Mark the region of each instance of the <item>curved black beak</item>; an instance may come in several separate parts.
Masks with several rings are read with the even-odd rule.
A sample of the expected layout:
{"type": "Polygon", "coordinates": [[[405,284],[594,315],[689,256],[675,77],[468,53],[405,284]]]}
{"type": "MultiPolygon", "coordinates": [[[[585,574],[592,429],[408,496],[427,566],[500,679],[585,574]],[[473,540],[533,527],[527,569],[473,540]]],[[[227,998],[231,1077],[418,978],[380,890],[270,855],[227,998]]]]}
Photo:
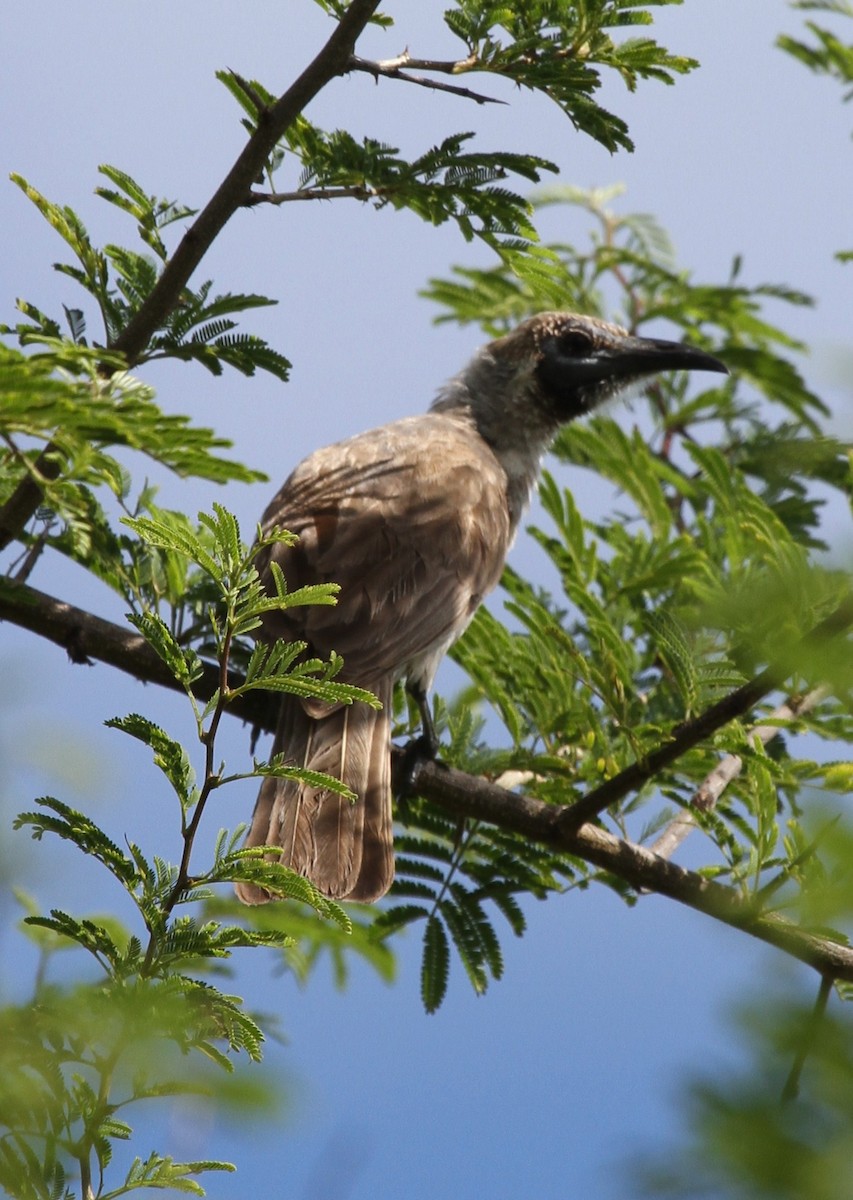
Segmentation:
{"type": "Polygon", "coordinates": [[[667,340],[626,336],[608,345],[599,345],[593,355],[575,361],[573,369],[579,382],[590,383],[606,379],[631,379],[673,370],[701,370],[729,374],[728,368],[721,360],[694,346],[667,340]]]}

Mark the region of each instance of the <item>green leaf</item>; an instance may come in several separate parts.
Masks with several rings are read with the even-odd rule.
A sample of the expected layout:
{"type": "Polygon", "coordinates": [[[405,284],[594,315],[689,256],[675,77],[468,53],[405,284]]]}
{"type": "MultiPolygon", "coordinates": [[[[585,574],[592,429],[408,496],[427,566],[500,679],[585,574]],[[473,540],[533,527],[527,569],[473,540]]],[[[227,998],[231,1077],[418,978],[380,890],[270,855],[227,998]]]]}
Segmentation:
{"type": "Polygon", "coordinates": [[[137,879],[137,871],[134,864],[107,836],[90,818],[53,797],[43,797],[35,801],[50,812],[27,812],[17,815],[12,827],[18,829],[27,826],[31,828],[33,838],[38,841],[48,831],[74,843],[79,849],[103,863],[126,887],[137,879]]]}
{"type": "Polygon", "coordinates": [[[103,1193],[103,1200],[114,1200],[130,1191],[145,1189],[169,1190],[203,1197],[205,1192],[201,1185],[188,1177],[208,1171],[234,1172],[237,1168],[232,1164],[217,1160],[201,1160],[182,1163],[174,1161],[171,1156],[163,1157],[153,1151],[146,1160],[135,1158],[125,1178],[124,1187],[103,1193]]]}
{"type": "Polygon", "coordinates": [[[625,122],[599,105],[593,97],[601,86],[602,67],[616,72],[630,91],[635,89],[640,78],[652,78],[665,83],[699,65],[692,59],[671,54],[648,37],[615,42],[607,30],[651,23],[651,13],[635,4],[588,4],[568,6],[555,0],[529,5],[508,6],[500,0],[464,0],[445,12],[445,24],[466,44],[467,54],[457,65],[459,75],[474,69],[502,76],[517,86],[540,91],[559,106],[576,128],[594,138],[610,150],[633,148],[625,122]]]}
{"type": "Polygon", "coordinates": [[[198,796],[193,785],[195,776],[186,753],[182,746],[151,721],[137,714],[131,714],[122,718],[113,718],[104,722],[107,727],[122,730],[151,748],[154,753],[154,762],[170,781],[184,809],[188,809],[198,796]]]}
{"type": "Polygon", "coordinates": [[[103,164],[97,169],[120,190],[116,191],[102,187],[95,188],[96,194],[137,219],[139,235],[155,252],[162,262],[166,261],[167,251],[160,237],[160,230],[173,222],[193,216],[195,211],[177,203],[158,199],[145,193],[142,187],[126,173],[113,166],[103,164]]]}
{"type": "Polygon", "coordinates": [[[429,1013],[436,1012],[446,994],[449,972],[449,948],[444,925],[438,917],[431,915],[427,921],[424,935],[421,974],[421,995],[425,1010],[429,1013]]]}
{"type": "Polygon", "coordinates": [[[674,616],[663,609],[648,614],[647,621],[654,643],[661,658],[672,674],[684,703],[685,717],[694,716],[699,695],[698,677],[686,630],[674,616]]]}
{"type": "Polygon", "coordinates": [[[103,958],[116,967],[124,960],[123,951],[119,948],[105,926],[89,919],[79,920],[57,909],[51,909],[51,917],[29,916],[24,919],[26,925],[50,931],[59,937],[63,937],[75,942],[99,959],[103,958]]]}
{"type": "Polygon", "coordinates": [[[121,521],[147,543],[161,548],[179,552],[194,562],[217,582],[221,582],[223,577],[222,567],[197,535],[184,524],[173,520],[166,514],[162,514],[157,517],[123,517],[121,521]]]}
{"type": "Polygon", "coordinates": [[[127,614],[127,619],[140,633],[153,648],[172,673],[177,681],[187,688],[201,676],[202,665],[196,654],[191,650],[182,648],[160,617],[152,612],[133,614],[127,614]]]}
{"type": "MultiPolygon", "coordinates": [[[[58,340],[55,334],[22,335],[23,340],[38,341],[43,349],[39,355],[27,356],[0,344],[0,429],[6,436],[23,435],[55,444],[63,464],[62,479],[90,478],[92,447],[124,447],[139,451],[178,474],[205,478],[220,482],[232,479],[248,482],[263,478],[259,473],[218,456],[215,452],[231,444],[207,429],[193,427],[187,417],[164,414],[153,401],[153,390],[126,373],[117,372],[107,381],[98,377],[99,364],[107,357],[104,352],[58,340]],[[65,368],[88,377],[83,381],[53,378],[54,370],[65,368]]],[[[46,499],[52,502],[55,492],[47,480],[46,499]]]]}
{"type": "MultiPolygon", "coordinates": [[[[77,282],[96,301],[103,321],[107,346],[114,344],[151,294],[169,257],[160,232],[167,226],[192,215],[192,210],[180,204],[148,195],[134,179],[116,167],[103,166],[99,169],[118,189],[98,188],[95,193],[136,220],[138,234],[146,248],[154,251],[155,258],[112,243],[100,250],[93,246],[82,221],[72,209],[52,203],[18,174],[11,177],[72,249],[80,265],[57,263],[54,268],[77,282]]],[[[198,361],[217,376],[227,364],[249,376],[262,369],[285,381],[291,363],[263,339],[248,333],[233,333],[235,322],[221,319],[248,309],[276,303],[271,299],[252,293],[225,293],[208,300],[212,282],[206,281],[195,290],[185,287],[179,304],[171,306],[147,345],[130,365],[165,357],[198,361]]],[[[36,322],[16,328],[22,343],[44,343],[59,335],[59,323],[45,319],[31,304],[18,303],[36,322]]],[[[84,319],[82,315],[71,322],[72,336],[77,342],[84,319]]],[[[97,360],[102,366],[109,362],[109,351],[98,351],[97,360]]]]}

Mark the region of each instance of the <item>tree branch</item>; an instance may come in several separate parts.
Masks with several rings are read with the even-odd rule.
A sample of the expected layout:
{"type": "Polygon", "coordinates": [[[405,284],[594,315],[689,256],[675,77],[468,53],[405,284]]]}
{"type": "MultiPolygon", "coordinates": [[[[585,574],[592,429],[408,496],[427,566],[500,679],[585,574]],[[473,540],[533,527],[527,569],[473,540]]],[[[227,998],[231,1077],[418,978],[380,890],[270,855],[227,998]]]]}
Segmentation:
{"type": "MultiPolygon", "coordinates": [[[[125,627],[104,619],[24,584],[0,578],[0,621],[7,620],[48,640],[65,650],[72,663],[91,666],[95,660],[114,667],[146,683],[152,683],[183,694],[184,689],[144,638],[125,627]]],[[[250,693],[229,704],[229,712],[270,732],[275,726],[277,703],[265,694],[250,693]]],[[[218,664],[204,663],[202,676],[194,686],[197,695],[207,701],[220,685],[218,664]]],[[[232,672],[228,680],[235,688],[244,680],[232,672]]]]}
{"type": "MultiPolygon", "coordinates": [[[[571,854],[617,876],[637,890],[658,893],[741,930],[796,957],[825,976],[853,982],[853,950],[803,930],[777,914],[761,914],[752,898],[675,864],[641,846],[619,838],[592,824],[577,825],[577,805],[556,805],[511,792],[493,783],[431,760],[416,760],[412,772],[412,785],[417,792],[452,813],[481,820],[571,854]]],[[[142,680],[181,690],[159,658],[141,636],[23,584],[0,581],[0,616],[62,646],[76,663],[99,659],[142,680]]],[[[227,710],[266,730],[274,729],[277,700],[249,695],[227,710]]],[[[850,601],[817,626],[805,641],[853,621],[853,605],[850,601]]],[[[209,698],[219,685],[218,667],[210,663],[193,690],[201,698],[209,698]]],[[[750,685],[760,696],[767,685],[756,680],[750,685]]],[[[719,717],[724,701],[710,709],[719,717]]],[[[689,725],[694,731],[705,714],[689,725]]],[[[731,695],[737,698],[745,694],[743,687],[731,695]]],[[[710,731],[719,727],[719,722],[706,725],[710,731]]],[[[744,710],[733,701],[736,715],[744,710]]],[[[767,671],[757,678],[766,681],[767,671]]],[[[629,771],[616,778],[624,780],[629,771]]]]}
{"type": "MultiPolygon", "coordinates": [[[[694,811],[712,811],[725,789],[741,772],[743,761],[739,755],[730,754],[724,756],[691,797],[687,808],[679,813],[666,827],[650,847],[651,852],[669,859],[697,826],[694,811]]],[[[790,697],[770,714],[766,721],[773,720],[773,724],[762,723],[749,730],[750,741],[758,739],[764,746],[779,733],[779,722],[794,720],[814,708],[829,693],[827,688],[820,686],[799,697],[790,697]]]]}
{"type": "MultiPolygon", "coordinates": [[[[778,688],[791,673],[791,667],[782,661],[770,665],[752,680],[731,692],[697,716],[683,723],[674,733],[671,740],[590,792],[575,803],[566,807],[564,820],[567,828],[575,828],[595,818],[613,804],[638,790],[681,756],[729,722],[747,712],[769,693],[778,688]]],[[[824,639],[849,629],[853,622],[853,597],[848,597],[830,614],[813,628],[798,645],[804,652],[824,639]]]]}
{"type": "MultiPolygon", "coordinates": [[[[352,0],[325,46],[272,107],[259,113],[258,126],[211,199],[197,217],[166,264],[159,279],[131,321],[107,349],[123,354],[131,368],[177,301],[187,282],[227,222],[242,206],[280,138],[309,102],[336,76],[347,73],[356,41],[382,0],[352,0]]],[[[0,509],[0,550],[19,536],[42,499],[43,493],[34,474],[29,474],[0,509]]],[[[48,478],[55,478],[59,470],[55,445],[49,443],[35,465],[48,478]]]]}
{"type": "Polygon", "coordinates": [[[0,508],[0,552],[18,537],[42,501],[44,492],[40,480],[50,483],[57,478],[60,472],[61,459],[55,446],[50,442],[29,467],[26,474],[8,500],[0,508]]]}
{"type": "Polygon", "coordinates": [[[420,760],[415,766],[411,783],[417,792],[455,814],[487,822],[583,859],[627,882],[638,891],[655,892],[712,917],[780,949],[815,969],[822,975],[853,982],[853,949],[803,930],[778,914],[761,914],[747,896],[657,856],[644,847],[616,837],[591,823],[574,830],[563,821],[569,806],[549,804],[529,796],[515,794],[485,780],[435,762],[420,760]]]}
{"type": "Polygon", "coordinates": [[[325,46],[294,82],[269,109],[259,114],[258,126],[216,192],[185,234],[154,288],[135,316],[110,348],[124,353],[132,365],[175,302],[197,266],[227,222],[242,205],[254,182],[261,173],[271,153],[287,129],[316,95],[336,76],[346,73],[356,41],[379,5],[380,0],[352,0],[325,46]]]}
{"type": "Polygon", "coordinates": [[[364,185],[349,185],[336,187],[305,188],[287,192],[262,192],[253,190],[249,192],[243,202],[243,207],[254,207],[264,204],[276,206],[291,202],[321,200],[329,201],[341,198],[353,198],[363,202],[375,199],[380,200],[394,189],[388,188],[375,188],[364,185]]]}
{"type": "Polygon", "coordinates": [[[458,75],[477,69],[481,66],[481,61],[478,55],[472,52],[466,59],[437,60],[412,57],[407,49],[393,58],[387,59],[369,65],[378,67],[384,74],[402,68],[410,68],[445,74],[458,75]]]}

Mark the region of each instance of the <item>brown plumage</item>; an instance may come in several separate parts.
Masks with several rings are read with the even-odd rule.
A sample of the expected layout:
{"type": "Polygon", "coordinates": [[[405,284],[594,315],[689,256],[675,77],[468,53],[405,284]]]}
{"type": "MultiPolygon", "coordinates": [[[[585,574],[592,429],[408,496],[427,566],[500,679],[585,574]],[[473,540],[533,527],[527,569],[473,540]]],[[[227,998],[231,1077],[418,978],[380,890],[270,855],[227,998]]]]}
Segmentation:
{"type": "MultiPolygon", "coordinates": [[[[306,640],[312,654],[341,653],[345,665],[339,679],[374,691],[384,706],[379,712],[363,704],[331,706],[284,696],[273,749],[288,762],[330,774],[346,783],[359,797],[355,803],[293,781],[268,777],[262,784],[246,844],[276,846],[284,863],[308,877],[329,897],[371,902],[389,890],[394,874],[390,776],[390,713],[393,688],[398,680],[425,694],[445,651],[464,630],[485,595],[495,587],[545,450],[558,427],[638,380],[668,368],[726,370],[719,361],[689,346],[628,336],[621,328],[573,314],[547,313],[528,320],[509,335],[482,348],[464,371],[447,385],[426,415],[406,418],[314,452],[294,470],[264,514],[263,527],[283,526],[300,536],[295,547],[277,546],[258,564],[263,571],[272,553],[292,588],[320,582],[339,582],[341,589],[336,607],[312,606],[272,614],[265,624],[265,637],[306,640]]],[[[238,895],[249,904],[270,899],[263,889],[238,884],[238,895]]]]}

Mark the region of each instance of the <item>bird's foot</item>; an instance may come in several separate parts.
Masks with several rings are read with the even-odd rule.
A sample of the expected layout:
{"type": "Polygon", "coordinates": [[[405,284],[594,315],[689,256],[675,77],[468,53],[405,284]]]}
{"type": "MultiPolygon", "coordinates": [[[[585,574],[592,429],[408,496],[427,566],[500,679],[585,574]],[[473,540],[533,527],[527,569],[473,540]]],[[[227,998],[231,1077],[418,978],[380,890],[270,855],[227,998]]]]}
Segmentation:
{"type": "Polygon", "coordinates": [[[422,734],[406,743],[394,756],[393,771],[393,789],[398,799],[404,799],[416,794],[416,776],[419,763],[426,761],[437,761],[439,746],[435,739],[426,733],[422,734]]]}

